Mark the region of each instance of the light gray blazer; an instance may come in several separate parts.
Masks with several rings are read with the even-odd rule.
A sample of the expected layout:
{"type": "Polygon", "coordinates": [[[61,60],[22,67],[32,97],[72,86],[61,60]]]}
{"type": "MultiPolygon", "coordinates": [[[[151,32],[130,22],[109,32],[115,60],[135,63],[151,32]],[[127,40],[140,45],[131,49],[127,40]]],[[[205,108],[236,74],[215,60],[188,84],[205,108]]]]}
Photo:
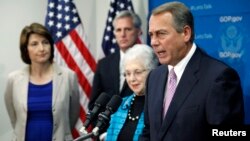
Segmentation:
{"type": "MultiPolygon", "coordinates": [[[[68,141],[72,140],[72,136],[71,131],[74,127],[76,123],[79,116],[80,109],[79,96],[79,92],[77,78],[74,72],[67,68],[61,67],[55,64],[53,64],[54,71],[52,83],[53,85],[52,100],[53,122],[53,140],[60,141],[68,141]]],[[[9,74],[5,94],[5,102],[6,106],[10,119],[13,131],[12,141],[24,141],[25,139],[26,124],[27,116],[27,98],[29,78],[30,74],[29,73],[29,67],[19,70],[13,72],[9,74]]]]}

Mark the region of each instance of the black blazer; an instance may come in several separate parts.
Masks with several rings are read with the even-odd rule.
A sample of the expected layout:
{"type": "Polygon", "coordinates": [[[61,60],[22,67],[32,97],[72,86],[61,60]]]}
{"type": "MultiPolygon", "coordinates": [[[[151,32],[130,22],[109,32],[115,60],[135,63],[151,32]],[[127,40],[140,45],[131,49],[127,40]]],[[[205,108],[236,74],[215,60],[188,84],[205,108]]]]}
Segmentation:
{"type": "Polygon", "coordinates": [[[120,51],[117,51],[117,52],[106,57],[102,59],[98,62],[97,69],[95,73],[93,83],[92,90],[90,98],[89,107],[89,109],[92,109],[94,105],[95,101],[102,92],[106,92],[107,93],[112,97],[112,95],[117,94],[123,97],[126,96],[127,96],[133,93],[126,82],[125,80],[123,88],[120,94],[120,91],[119,93],[120,83],[120,74],[119,67],[120,55],[120,51]]]}
{"type": "Polygon", "coordinates": [[[208,127],[212,125],[239,124],[243,124],[244,120],[243,95],[239,77],[234,70],[223,63],[208,56],[197,47],[196,51],[190,60],[185,69],[178,85],[176,91],[164,120],[162,120],[163,101],[164,97],[165,87],[168,75],[168,69],[166,65],[163,65],[152,71],[148,76],[146,93],[145,110],[145,127],[142,135],[140,139],[142,141],[148,140],[155,141],[205,141],[207,136],[211,135],[211,131],[207,131],[208,127]]]}

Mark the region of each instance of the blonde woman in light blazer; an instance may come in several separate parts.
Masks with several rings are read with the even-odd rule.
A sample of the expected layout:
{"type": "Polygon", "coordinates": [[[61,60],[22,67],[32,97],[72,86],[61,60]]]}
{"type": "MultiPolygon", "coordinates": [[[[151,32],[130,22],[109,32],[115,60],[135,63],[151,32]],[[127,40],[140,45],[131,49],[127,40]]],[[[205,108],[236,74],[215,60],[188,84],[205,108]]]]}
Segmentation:
{"type": "Polygon", "coordinates": [[[13,72],[9,74],[5,95],[5,102],[13,130],[12,141],[29,141],[33,140],[40,141],[50,140],[63,141],[69,141],[73,140],[71,132],[75,125],[79,116],[79,111],[80,107],[79,100],[79,95],[77,78],[74,72],[69,69],[61,67],[53,63],[54,54],[53,53],[54,49],[53,46],[54,42],[51,36],[47,30],[42,24],[34,23],[29,26],[26,26],[22,31],[20,41],[20,45],[21,57],[24,63],[28,64],[28,66],[24,68],[13,72]]]}

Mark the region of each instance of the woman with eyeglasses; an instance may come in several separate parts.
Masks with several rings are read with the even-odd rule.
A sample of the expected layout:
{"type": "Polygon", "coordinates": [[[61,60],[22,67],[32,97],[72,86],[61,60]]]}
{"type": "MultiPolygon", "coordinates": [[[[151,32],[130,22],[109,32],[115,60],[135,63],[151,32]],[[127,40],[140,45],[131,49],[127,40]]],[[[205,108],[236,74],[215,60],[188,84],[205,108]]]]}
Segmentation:
{"type": "Polygon", "coordinates": [[[133,47],[126,51],[123,61],[123,66],[124,76],[129,86],[134,93],[130,96],[124,97],[122,103],[118,109],[116,113],[114,113],[111,117],[110,125],[107,131],[106,141],[117,141],[115,140],[124,141],[138,141],[140,135],[144,126],[144,115],[143,108],[144,110],[145,87],[145,83],[149,72],[157,66],[158,61],[151,47],[143,44],[138,44],[133,46],[133,47]]]}

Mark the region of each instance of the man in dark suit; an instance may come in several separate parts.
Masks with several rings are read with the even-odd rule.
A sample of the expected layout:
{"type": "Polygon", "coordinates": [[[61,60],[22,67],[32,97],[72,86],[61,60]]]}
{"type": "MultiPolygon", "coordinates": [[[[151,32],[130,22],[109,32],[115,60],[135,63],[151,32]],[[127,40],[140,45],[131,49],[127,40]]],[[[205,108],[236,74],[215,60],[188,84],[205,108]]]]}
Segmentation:
{"type": "Polygon", "coordinates": [[[89,108],[92,109],[94,105],[95,101],[102,92],[106,92],[107,93],[111,96],[115,94],[117,94],[123,97],[129,95],[133,93],[128,86],[126,82],[122,72],[120,71],[122,70],[121,61],[125,51],[132,46],[137,43],[137,39],[141,34],[141,20],[138,15],[132,12],[133,11],[129,11],[125,10],[127,11],[122,11],[117,15],[113,21],[114,30],[114,34],[116,39],[116,41],[119,47],[119,50],[112,54],[102,59],[98,62],[97,69],[95,73],[91,95],[89,104],[89,108]]]}
{"type": "Polygon", "coordinates": [[[223,63],[209,56],[205,53],[193,42],[194,38],[194,22],[192,14],[188,8],[183,4],[179,2],[169,2],[158,7],[153,11],[149,21],[149,33],[151,40],[151,44],[159,60],[162,65],[155,69],[149,74],[146,86],[145,117],[145,127],[141,136],[140,140],[145,141],[149,140],[154,141],[205,141],[212,133],[210,129],[212,125],[225,126],[229,126],[233,127],[237,125],[242,125],[244,121],[244,114],[242,90],[239,77],[235,70],[223,63]]]}

